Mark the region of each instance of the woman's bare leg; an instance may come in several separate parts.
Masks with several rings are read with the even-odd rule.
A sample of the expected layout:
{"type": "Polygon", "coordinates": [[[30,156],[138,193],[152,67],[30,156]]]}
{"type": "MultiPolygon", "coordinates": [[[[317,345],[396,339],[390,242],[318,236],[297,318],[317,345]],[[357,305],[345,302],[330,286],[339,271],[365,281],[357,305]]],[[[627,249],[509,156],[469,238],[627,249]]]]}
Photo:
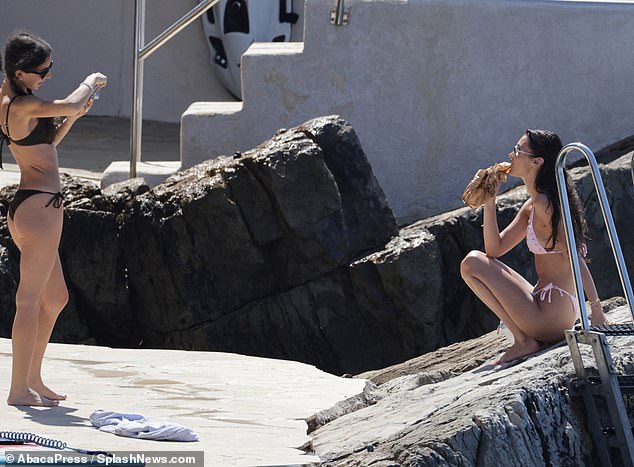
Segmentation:
{"type": "Polygon", "coordinates": [[[16,296],[16,313],[12,330],[12,377],[10,391],[7,401],[9,405],[33,405],[56,406],[58,402],[40,395],[30,387],[31,367],[35,354],[39,324],[40,307],[45,287],[50,277],[57,258],[63,220],[63,214],[60,208],[43,208],[51,195],[35,195],[24,201],[17,211],[13,220],[9,219],[9,228],[12,236],[21,252],[20,263],[20,280],[16,296]]]}
{"type": "Polygon", "coordinates": [[[565,297],[561,304],[553,294],[553,303],[546,307],[539,304],[532,295],[533,286],[520,275],[498,260],[478,251],[473,251],[467,255],[461,264],[461,273],[464,280],[479,298],[502,320],[514,337],[515,342],[498,361],[507,362],[534,353],[542,347],[540,341],[558,340],[556,336],[563,335],[563,330],[569,327],[570,318],[566,312],[559,312],[558,308],[563,304],[566,310],[571,307],[569,298],[565,297]]]}
{"type": "Polygon", "coordinates": [[[42,297],[38,319],[37,337],[30,370],[29,386],[40,395],[52,400],[65,400],[67,395],[62,395],[55,392],[46,386],[43,382],[41,373],[44,354],[57,318],[62,310],[68,302],[68,293],[62,270],[61,263],[58,254],[57,256],[51,274],[45,286],[42,297]]]}

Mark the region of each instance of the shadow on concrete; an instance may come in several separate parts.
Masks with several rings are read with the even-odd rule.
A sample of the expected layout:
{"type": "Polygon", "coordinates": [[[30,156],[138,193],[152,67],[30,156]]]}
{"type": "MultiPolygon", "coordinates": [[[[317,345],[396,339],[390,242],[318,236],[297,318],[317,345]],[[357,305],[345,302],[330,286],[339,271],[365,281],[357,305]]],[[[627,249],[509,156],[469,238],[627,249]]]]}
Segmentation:
{"type": "MultiPolygon", "coordinates": [[[[73,426],[85,426],[90,423],[88,419],[71,414],[79,409],[61,406],[56,407],[42,407],[16,406],[17,409],[25,414],[25,419],[42,425],[53,426],[62,426],[66,427],[73,426]]],[[[65,403],[61,400],[61,404],[65,403]]]]}

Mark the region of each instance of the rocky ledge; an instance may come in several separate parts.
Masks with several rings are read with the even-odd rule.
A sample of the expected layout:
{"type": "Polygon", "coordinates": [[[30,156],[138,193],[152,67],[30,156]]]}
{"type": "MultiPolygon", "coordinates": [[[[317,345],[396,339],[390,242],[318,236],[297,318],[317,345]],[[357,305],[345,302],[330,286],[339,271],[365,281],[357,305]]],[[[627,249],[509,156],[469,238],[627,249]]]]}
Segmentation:
{"type": "MultiPolygon", "coordinates": [[[[497,320],[466,287],[459,274],[460,261],[470,249],[482,249],[482,209],[458,209],[399,228],[352,127],[336,116],[318,118],[279,133],[252,150],[210,160],[177,174],[151,190],[139,179],[101,190],[93,184],[64,176],[65,222],[60,253],[71,298],[56,327],[52,341],[70,343],[95,343],[107,346],[223,351],[249,355],[289,359],[311,364],[335,374],[351,374],[392,365],[456,342],[480,336],[496,327],[497,320]]],[[[591,268],[602,298],[621,294],[609,246],[587,167],[571,170],[583,199],[593,239],[589,245],[591,268]]],[[[601,167],[625,258],[634,257],[634,235],[629,227],[634,214],[634,190],[630,177],[630,153],[601,167]]],[[[9,337],[19,270],[17,253],[2,215],[0,225],[0,308],[0,336],[9,337]]],[[[499,196],[500,226],[510,222],[527,195],[522,187],[499,196]]],[[[532,257],[522,244],[501,259],[526,277],[534,279],[532,257]]],[[[0,189],[0,209],[4,213],[16,187],[0,189]]]]}
{"type": "MultiPolygon", "coordinates": [[[[310,421],[312,444],[308,449],[318,455],[326,465],[427,466],[495,466],[499,465],[528,466],[586,466],[599,465],[595,458],[582,404],[576,399],[571,400],[566,383],[575,374],[569,351],[564,341],[516,365],[494,366],[490,364],[505,346],[505,338],[492,332],[482,337],[450,346],[397,366],[360,375],[373,381],[362,395],[339,403],[333,408],[315,415],[310,421]]],[[[633,337],[614,337],[609,339],[615,366],[618,372],[631,374],[634,370],[633,337]]],[[[617,306],[625,300],[619,299],[605,302],[610,319],[621,322],[628,322],[632,319],[627,306],[617,306]]],[[[592,358],[589,346],[580,346],[587,366],[591,366],[592,358]]]]}

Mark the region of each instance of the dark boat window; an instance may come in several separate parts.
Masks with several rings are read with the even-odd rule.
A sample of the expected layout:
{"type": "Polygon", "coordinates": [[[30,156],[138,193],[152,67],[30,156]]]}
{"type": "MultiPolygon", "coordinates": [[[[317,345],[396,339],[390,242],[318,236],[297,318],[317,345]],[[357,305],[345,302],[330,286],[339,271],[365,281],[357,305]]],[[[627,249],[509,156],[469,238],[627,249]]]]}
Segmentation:
{"type": "Polygon", "coordinates": [[[238,32],[248,34],[249,32],[249,22],[247,2],[246,0],[230,0],[226,6],[224,17],[224,33],[238,32]]]}

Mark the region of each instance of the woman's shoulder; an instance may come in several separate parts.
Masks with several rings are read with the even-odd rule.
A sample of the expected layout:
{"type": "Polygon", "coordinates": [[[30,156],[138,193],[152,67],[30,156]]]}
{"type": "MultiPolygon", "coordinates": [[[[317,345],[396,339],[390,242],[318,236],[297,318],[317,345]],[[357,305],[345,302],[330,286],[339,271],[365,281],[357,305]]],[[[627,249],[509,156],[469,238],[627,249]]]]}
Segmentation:
{"type": "Polygon", "coordinates": [[[36,102],[42,101],[43,100],[34,95],[30,95],[15,95],[9,99],[12,101],[12,107],[21,107],[30,105],[36,102]]]}
{"type": "Polygon", "coordinates": [[[2,98],[3,108],[8,108],[9,105],[12,116],[16,112],[20,113],[27,109],[31,102],[33,102],[29,99],[35,96],[23,95],[16,95],[12,96],[6,95],[2,98]]]}
{"type": "Polygon", "coordinates": [[[540,193],[532,200],[532,204],[534,211],[534,217],[535,217],[544,223],[549,223],[550,216],[552,215],[552,205],[547,195],[540,193]]]}
{"type": "Polygon", "coordinates": [[[551,203],[549,198],[545,193],[540,193],[534,198],[532,198],[532,202],[534,207],[536,211],[543,213],[547,212],[550,213],[551,209],[551,203]]]}
{"type": "Polygon", "coordinates": [[[528,216],[533,208],[533,200],[529,197],[522,205],[519,210],[520,214],[528,216]]]}

